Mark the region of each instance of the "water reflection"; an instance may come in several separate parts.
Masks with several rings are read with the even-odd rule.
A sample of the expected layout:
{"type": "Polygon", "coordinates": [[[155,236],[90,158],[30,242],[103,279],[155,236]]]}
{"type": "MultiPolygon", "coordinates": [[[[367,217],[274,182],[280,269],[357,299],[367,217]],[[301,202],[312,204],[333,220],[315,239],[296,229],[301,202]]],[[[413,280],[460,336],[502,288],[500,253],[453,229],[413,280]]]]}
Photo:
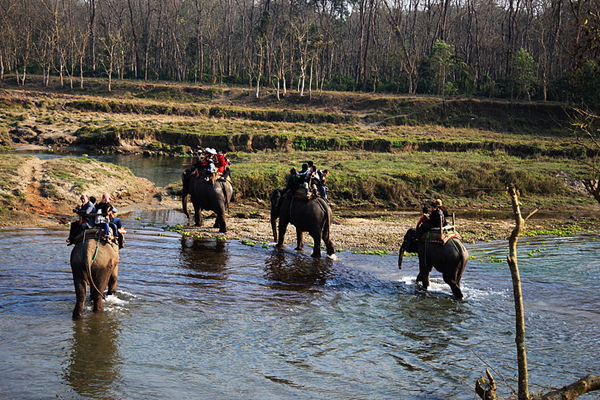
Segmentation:
{"type": "Polygon", "coordinates": [[[110,398],[115,389],[114,385],[121,380],[121,359],[118,348],[119,322],[111,313],[99,313],[88,315],[84,319],[74,322],[70,353],[68,363],[63,372],[63,378],[74,391],[83,397],[110,398]]]}
{"type": "Polygon", "coordinates": [[[183,236],[181,240],[181,260],[183,268],[188,268],[195,271],[188,276],[197,277],[201,277],[213,279],[222,280],[227,278],[226,269],[230,256],[225,241],[217,239],[202,239],[187,237],[183,236]]]}
{"type": "MultiPolygon", "coordinates": [[[[324,285],[330,268],[332,265],[332,260],[328,258],[320,259],[309,257],[302,255],[291,254],[282,250],[276,249],[270,253],[265,262],[265,278],[272,280],[294,285],[288,288],[295,290],[304,290],[310,285],[324,285]]],[[[282,284],[275,283],[270,286],[273,288],[281,288],[282,284]]]]}

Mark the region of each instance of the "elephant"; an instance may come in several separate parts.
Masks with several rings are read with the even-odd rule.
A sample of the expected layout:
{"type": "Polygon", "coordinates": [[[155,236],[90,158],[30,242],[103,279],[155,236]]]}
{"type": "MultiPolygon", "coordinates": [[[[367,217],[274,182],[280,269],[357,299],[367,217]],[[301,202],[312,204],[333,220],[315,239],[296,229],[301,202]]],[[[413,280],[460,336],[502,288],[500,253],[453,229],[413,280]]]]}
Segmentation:
{"type": "Polygon", "coordinates": [[[108,287],[107,295],[115,294],[117,285],[119,254],[119,244],[100,239],[101,230],[95,229],[85,230],[85,236],[74,247],[71,253],[70,260],[76,296],[76,303],[72,315],[73,319],[80,319],[83,315],[87,286],[90,285],[90,294],[93,304],[93,312],[103,312],[104,290],[108,287]]]}
{"type": "Polygon", "coordinates": [[[417,283],[420,283],[425,290],[429,285],[429,274],[434,267],[442,273],[444,282],[450,286],[455,299],[460,300],[464,298],[463,294],[460,288],[460,281],[467,264],[469,257],[468,252],[459,239],[453,238],[449,239],[445,244],[420,240],[417,236],[417,229],[411,228],[406,233],[399,251],[398,267],[401,269],[404,252],[413,253],[417,253],[419,258],[419,273],[417,277],[417,283]]]}
{"type": "Polygon", "coordinates": [[[304,232],[308,232],[314,241],[314,245],[312,257],[318,258],[321,257],[321,241],[322,239],[326,247],[328,256],[332,256],[335,252],[330,236],[330,228],[332,216],[332,212],[327,202],[321,198],[316,198],[308,200],[300,198],[296,198],[291,195],[285,195],[285,189],[276,189],[271,196],[271,224],[274,238],[278,248],[282,248],[287,227],[289,223],[293,224],[296,228],[297,238],[297,245],[296,250],[303,250],[303,244],[304,232]],[[277,221],[279,218],[279,236],[277,229],[277,221]]]}
{"type": "Polygon", "coordinates": [[[187,198],[189,193],[194,209],[194,220],[196,226],[202,226],[202,209],[214,211],[217,215],[214,227],[219,228],[219,232],[223,233],[227,232],[226,214],[233,196],[233,188],[228,179],[218,179],[213,183],[203,177],[190,175],[190,170],[186,170],[182,175],[183,190],[182,195],[182,205],[183,211],[188,218],[190,217],[187,207],[187,198]]]}

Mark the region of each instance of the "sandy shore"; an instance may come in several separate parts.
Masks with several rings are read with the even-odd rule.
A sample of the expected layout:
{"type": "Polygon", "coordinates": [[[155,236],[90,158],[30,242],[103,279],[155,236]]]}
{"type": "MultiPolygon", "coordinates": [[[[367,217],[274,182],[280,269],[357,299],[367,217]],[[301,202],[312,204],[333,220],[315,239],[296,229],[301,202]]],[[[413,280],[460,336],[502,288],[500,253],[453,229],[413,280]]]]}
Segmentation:
{"type": "MultiPolygon", "coordinates": [[[[421,215],[417,212],[401,211],[380,211],[336,210],[334,206],[331,236],[335,248],[350,251],[359,251],[380,250],[397,251],[407,230],[415,225],[421,215]]],[[[214,216],[212,212],[204,212],[205,220],[202,227],[194,227],[192,220],[189,225],[174,227],[183,234],[200,237],[219,237],[229,240],[250,240],[259,243],[272,243],[274,240],[269,218],[269,211],[266,207],[232,205],[228,219],[228,232],[224,234],[213,228],[214,216]]],[[[456,226],[464,241],[470,243],[493,240],[506,240],[510,235],[515,224],[510,211],[495,212],[494,216],[471,218],[456,217],[456,226]]],[[[544,216],[528,220],[526,224],[526,232],[537,234],[545,232],[552,232],[556,234],[572,232],[600,232],[600,219],[593,217],[586,217],[576,210],[571,213],[562,213],[558,215],[544,216]]],[[[290,226],[287,231],[285,243],[290,246],[295,245],[295,228],[290,226]]],[[[310,236],[306,241],[307,245],[313,244],[310,236]]],[[[182,209],[174,201],[172,207],[182,209]]]]}

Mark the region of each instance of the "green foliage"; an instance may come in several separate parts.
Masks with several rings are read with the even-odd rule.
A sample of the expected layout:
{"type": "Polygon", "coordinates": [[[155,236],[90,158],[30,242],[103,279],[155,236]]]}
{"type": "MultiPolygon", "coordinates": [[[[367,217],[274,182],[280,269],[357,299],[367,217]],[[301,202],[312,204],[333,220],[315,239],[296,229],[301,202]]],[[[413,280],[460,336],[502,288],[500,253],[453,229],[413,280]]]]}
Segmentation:
{"type": "Polygon", "coordinates": [[[236,198],[247,199],[269,199],[274,189],[286,186],[285,185],[285,174],[284,170],[279,173],[263,171],[264,172],[253,172],[251,168],[246,168],[238,168],[233,174],[232,178],[235,190],[235,194],[236,198]]]}
{"type": "Polygon", "coordinates": [[[536,83],[537,79],[535,75],[536,67],[533,57],[524,49],[522,48],[514,54],[512,62],[514,71],[514,79],[517,98],[522,96],[530,101],[533,94],[532,91],[536,83]]]}
{"type": "Polygon", "coordinates": [[[430,65],[435,78],[437,94],[448,94],[445,92],[447,80],[446,80],[453,62],[454,52],[454,46],[451,45],[442,40],[436,40],[433,46],[431,55],[430,56],[430,65]]]}
{"type": "Polygon", "coordinates": [[[600,107],[600,66],[596,60],[589,60],[588,61],[570,71],[564,78],[558,81],[556,85],[559,91],[560,97],[565,97],[572,98],[574,102],[587,105],[597,109],[600,107]]]}

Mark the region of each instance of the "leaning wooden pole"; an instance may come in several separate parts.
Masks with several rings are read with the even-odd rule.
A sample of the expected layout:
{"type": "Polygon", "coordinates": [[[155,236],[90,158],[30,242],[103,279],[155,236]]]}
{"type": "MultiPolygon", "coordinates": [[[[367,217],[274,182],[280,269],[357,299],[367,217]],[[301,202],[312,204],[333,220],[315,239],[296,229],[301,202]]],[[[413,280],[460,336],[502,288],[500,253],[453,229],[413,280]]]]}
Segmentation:
{"type": "Polygon", "coordinates": [[[520,209],[520,203],[518,199],[518,192],[514,184],[510,184],[508,190],[512,203],[513,212],[516,224],[509,239],[509,253],[507,260],[511,273],[513,286],[513,290],[515,310],[516,330],[515,340],[517,349],[518,369],[518,400],[525,400],[529,399],[528,384],[528,370],[526,348],[524,307],[523,303],[521,282],[517,258],[517,245],[520,234],[524,231],[525,221],[522,217],[520,209]]]}

